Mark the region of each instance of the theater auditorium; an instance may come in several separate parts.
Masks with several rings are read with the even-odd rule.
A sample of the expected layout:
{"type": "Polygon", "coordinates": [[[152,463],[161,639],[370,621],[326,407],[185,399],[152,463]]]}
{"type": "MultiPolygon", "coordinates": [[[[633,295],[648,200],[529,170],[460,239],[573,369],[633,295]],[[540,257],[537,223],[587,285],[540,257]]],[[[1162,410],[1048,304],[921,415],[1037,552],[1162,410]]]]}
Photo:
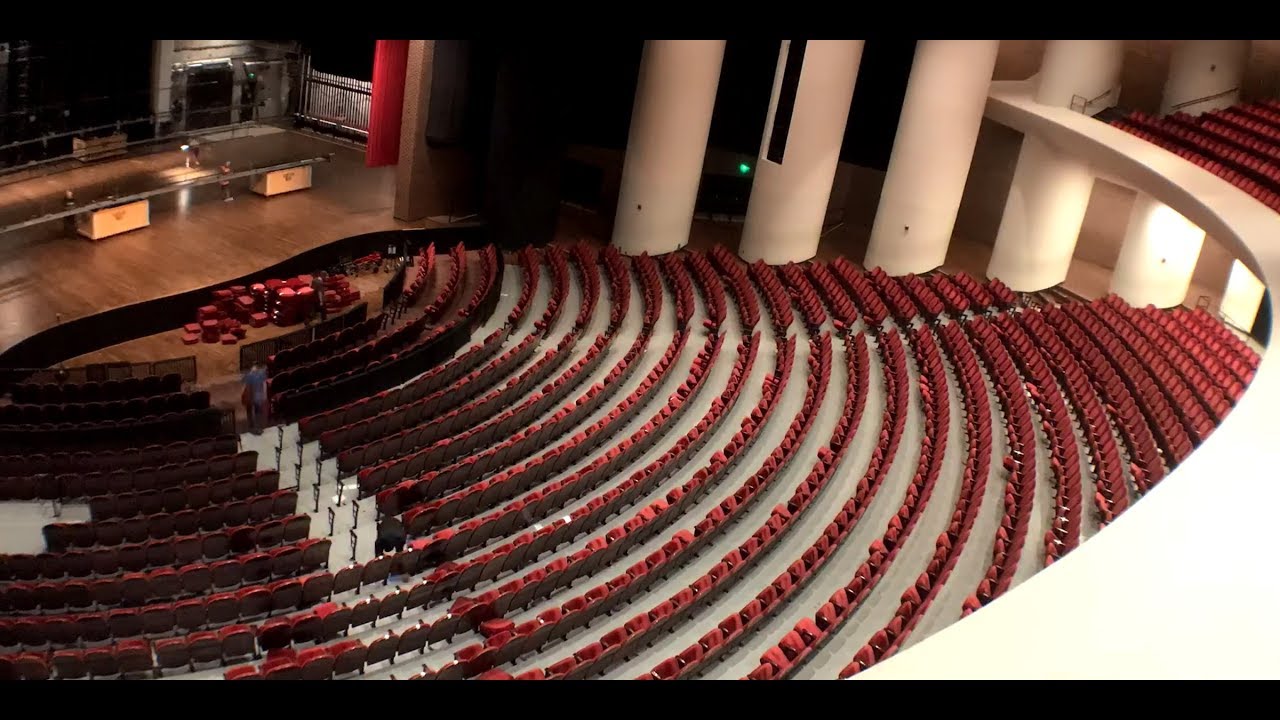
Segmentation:
{"type": "Polygon", "coordinates": [[[0,40],[0,680],[314,680],[1278,678],[1279,590],[1269,549],[1280,452],[1280,369],[1266,367],[1280,248],[1280,40],[587,40],[571,49],[518,40],[0,40]]]}

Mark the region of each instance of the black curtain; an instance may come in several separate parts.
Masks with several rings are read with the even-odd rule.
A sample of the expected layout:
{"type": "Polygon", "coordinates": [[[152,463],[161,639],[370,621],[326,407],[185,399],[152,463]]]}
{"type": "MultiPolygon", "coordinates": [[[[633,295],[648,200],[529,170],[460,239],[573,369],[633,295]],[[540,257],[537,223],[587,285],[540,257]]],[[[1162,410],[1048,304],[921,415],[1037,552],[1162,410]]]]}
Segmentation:
{"type": "Polygon", "coordinates": [[[527,244],[542,245],[551,241],[554,235],[560,196],[561,173],[566,146],[565,129],[565,85],[573,61],[567,50],[539,42],[507,42],[495,46],[493,107],[484,188],[484,217],[490,226],[493,238],[502,248],[516,248],[527,244]]]}
{"type": "Polygon", "coordinates": [[[312,68],[317,71],[354,79],[368,81],[372,81],[376,38],[353,38],[346,34],[340,39],[329,38],[299,41],[304,50],[310,54],[312,68]]]}

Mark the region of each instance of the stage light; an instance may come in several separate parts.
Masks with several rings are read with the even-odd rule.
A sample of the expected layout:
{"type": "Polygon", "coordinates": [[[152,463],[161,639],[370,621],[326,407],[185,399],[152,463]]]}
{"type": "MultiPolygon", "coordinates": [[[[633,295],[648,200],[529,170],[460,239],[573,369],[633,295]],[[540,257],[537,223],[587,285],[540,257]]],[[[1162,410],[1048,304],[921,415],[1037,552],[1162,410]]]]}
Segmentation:
{"type": "Polygon", "coordinates": [[[190,150],[190,146],[187,144],[183,144],[180,149],[184,152],[186,152],[190,150]]]}
{"type": "Polygon", "coordinates": [[[749,164],[745,163],[740,163],[738,167],[740,174],[745,175],[750,173],[751,168],[749,164]]]}

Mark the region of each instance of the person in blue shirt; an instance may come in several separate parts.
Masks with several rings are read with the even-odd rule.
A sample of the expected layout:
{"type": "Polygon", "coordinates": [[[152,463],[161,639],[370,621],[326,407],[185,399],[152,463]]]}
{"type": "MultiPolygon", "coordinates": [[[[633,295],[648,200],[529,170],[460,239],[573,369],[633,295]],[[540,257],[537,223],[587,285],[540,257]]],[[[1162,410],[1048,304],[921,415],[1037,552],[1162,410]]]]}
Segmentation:
{"type": "Polygon", "coordinates": [[[267,422],[268,409],[267,394],[267,374],[265,366],[261,363],[255,363],[250,370],[244,377],[244,391],[243,400],[248,414],[250,430],[256,434],[261,434],[267,422]]]}

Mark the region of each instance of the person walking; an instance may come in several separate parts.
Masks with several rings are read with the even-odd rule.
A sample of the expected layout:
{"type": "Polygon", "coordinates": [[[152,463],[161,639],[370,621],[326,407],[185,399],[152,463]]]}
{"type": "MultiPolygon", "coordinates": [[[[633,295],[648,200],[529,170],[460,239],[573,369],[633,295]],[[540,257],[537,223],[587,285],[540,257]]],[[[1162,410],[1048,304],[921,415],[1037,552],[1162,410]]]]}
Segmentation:
{"type": "Polygon", "coordinates": [[[255,362],[248,373],[244,377],[244,389],[242,393],[242,401],[247,413],[250,431],[256,434],[261,434],[266,425],[268,418],[268,392],[267,373],[265,365],[260,362],[255,362]]]}
{"type": "MultiPolygon", "coordinates": [[[[68,211],[72,211],[78,206],[72,190],[66,190],[64,198],[64,208],[68,211]]],[[[66,229],[69,233],[74,235],[76,232],[76,219],[74,215],[67,215],[64,221],[66,229]]]]}
{"type": "Polygon", "coordinates": [[[224,202],[228,202],[233,200],[230,189],[230,182],[229,177],[232,171],[230,161],[225,161],[220,168],[220,172],[221,178],[218,184],[221,186],[224,202]]]}
{"type": "Polygon", "coordinates": [[[311,286],[314,293],[317,308],[322,323],[327,320],[327,311],[324,300],[325,282],[328,274],[324,271],[320,271],[313,276],[311,286]]]}

